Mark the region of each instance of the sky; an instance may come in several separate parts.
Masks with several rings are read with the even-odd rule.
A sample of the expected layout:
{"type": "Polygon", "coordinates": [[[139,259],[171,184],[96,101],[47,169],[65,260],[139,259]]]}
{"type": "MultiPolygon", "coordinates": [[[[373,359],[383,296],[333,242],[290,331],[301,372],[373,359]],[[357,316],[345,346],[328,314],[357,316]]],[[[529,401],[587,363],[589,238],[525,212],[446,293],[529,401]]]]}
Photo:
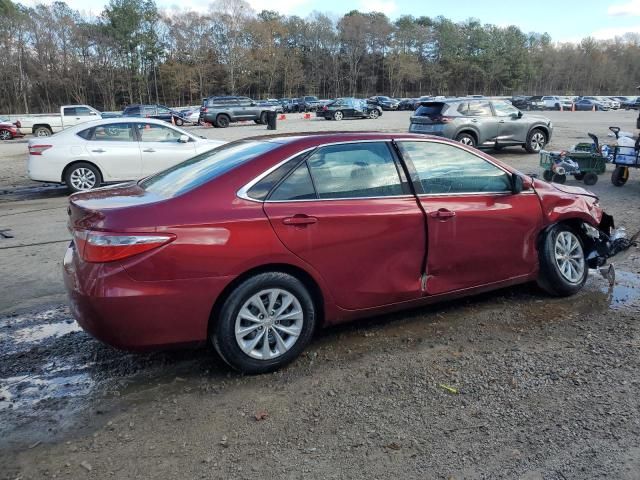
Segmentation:
{"type": "MultiPolygon", "coordinates": [[[[276,10],[283,14],[305,16],[314,11],[340,16],[351,10],[383,12],[393,19],[406,14],[435,17],[441,15],[455,21],[463,21],[472,17],[484,22],[502,26],[515,25],[525,32],[548,32],[554,41],[565,42],[577,42],[588,36],[600,39],[612,38],[628,32],[640,33],[640,0],[538,0],[534,2],[519,0],[458,0],[452,1],[440,0],[247,0],[256,11],[264,9],[276,10]]],[[[208,11],[213,0],[155,0],[160,9],[172,10],[189,9],[204,12],[208,11]]],[[[98,15],[109,0],[65,0],[71,7],[91,15],[98,15]]],[[[17,0],[24,4],[49,3],[45,0],[17,0]]]]}

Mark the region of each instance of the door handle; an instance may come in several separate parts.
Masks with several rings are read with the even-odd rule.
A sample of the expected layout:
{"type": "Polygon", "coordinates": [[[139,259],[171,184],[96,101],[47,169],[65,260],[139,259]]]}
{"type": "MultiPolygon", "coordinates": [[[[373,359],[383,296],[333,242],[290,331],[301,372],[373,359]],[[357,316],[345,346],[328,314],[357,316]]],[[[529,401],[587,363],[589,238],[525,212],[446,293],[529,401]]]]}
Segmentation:
{"type": "Polygon", "coordinates": [[[435,218],[445,220],[456,216],[455,212],[442,208],[438,210],[430,213],[429,215],[433,218],[435,218]]]}
{"type": "Polygon", "coordinates": [[[101,149],[95,149],[91,151],[97,153],[102,153],[106,152],[106,150],[99,148],[101,149]]]}
{"type": "Polygon", "coordinates": [[[283,224],[288,225],[306,225],[313,224],[317,223],[318,219],[316,217],[312,217],[305,215],[296,215],[292,217],[287,217],[282,220],[283,224]]]}
{"type": "Polygon", "coordinates": [[[477,119],[473,118],[471,120],[472,123],[477,123],[478,121],[477,119]]]}
{"type": "Polygon", "coordinates": [[[143,152],[152,153],[153,153],[156,151],[152,148],[146,148],[148,149],[144,149],[143,152]]]}

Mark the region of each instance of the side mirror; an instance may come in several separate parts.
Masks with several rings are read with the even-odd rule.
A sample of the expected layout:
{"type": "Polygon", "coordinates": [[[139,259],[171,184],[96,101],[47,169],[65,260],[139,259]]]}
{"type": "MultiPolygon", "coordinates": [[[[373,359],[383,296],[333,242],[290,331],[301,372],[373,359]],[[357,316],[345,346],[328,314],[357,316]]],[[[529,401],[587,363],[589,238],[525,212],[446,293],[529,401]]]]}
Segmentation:
{"type": "Polygon", "coordinates": [[[189,138],[188,136],[183,134],[183,135],[180,136],[178,140],[179,143],[187,143],[189,142],[189,138]]]}
{"type": "Polygon", "coordinates": [[[252,106],[256,106],[258,104],[254,101],[253,101],[249,104],[252,106]]]}
{"type": "Polygon", "coordinates": [[[522,177],[519,175],[515,173],[513,173],[511,179],[512,194],[516,194],[521,193],[525,188],[524,182],[522,177]]]}

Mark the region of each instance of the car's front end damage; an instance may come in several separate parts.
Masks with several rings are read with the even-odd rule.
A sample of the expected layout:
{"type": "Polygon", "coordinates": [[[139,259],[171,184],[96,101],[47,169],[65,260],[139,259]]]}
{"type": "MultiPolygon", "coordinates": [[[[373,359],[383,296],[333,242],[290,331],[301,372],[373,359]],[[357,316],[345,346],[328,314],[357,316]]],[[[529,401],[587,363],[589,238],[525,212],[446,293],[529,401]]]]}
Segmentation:
{"type": "Polygon", "coordinates": [[[536,192],[540,199],[542,207],[550,226],[559,222],[571,224],[581,235],[585,253],[585,259],[589,268],[597,269],[605,265],[608,259],[625,250],[635,244],[637,234],[630,238],[626,237],[624,228],[616,229],[614,218],[603,210],[599,204],[597,195],[582,188],[563,185],[552,184],[535,179],[533,185],[536,192]]]}

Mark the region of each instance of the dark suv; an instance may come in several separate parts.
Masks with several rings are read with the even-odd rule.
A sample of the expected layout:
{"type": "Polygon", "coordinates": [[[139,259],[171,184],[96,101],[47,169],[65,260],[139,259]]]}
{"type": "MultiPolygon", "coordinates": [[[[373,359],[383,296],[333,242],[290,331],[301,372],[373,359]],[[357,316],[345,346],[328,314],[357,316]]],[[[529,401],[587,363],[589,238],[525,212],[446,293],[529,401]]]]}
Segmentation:
{"type": "Polygon", "coordinates": [[[174,121],[175,124],[179,126],[183,125],[186,120],[182,113],[165,106],[157,104],[153,105],[146,105],[136,104],[127,106],[124,110],[122,116],[129,117],[142,117],[163,120],[170,123],[174,121]]]}
{"type": "Polygon", "coordinates": [[[425,102],[420,105],[411,119],[409,131],[413,133],[422,133],[441,136],[459,141],[464,144],[475,147],[501,148],[507,146],[522,146],[530,153],[538,153],[551,139],[553,128],[551,121],[545,117],[525,114],[506,101],[482,99],[462,99],[425,102]]]}
{"type": "Polygon", "coordinates": [[[298,99],[297,107],[296,111],[301,112],[306,112],[315,111],[322,106],[319,100],[316,96],[303,96],[298,99]]]}
{"type": "Polygon", "coordinates": [[[368,102],[378,106],[385,110],[389,111],[394,110],[398,110],[400,102],[398,100],[385,96],[373,96],[368,99],[368,102]]]}
{"type": "Polygon", "coordinates": [[[252,120],[258,124],[267,124],[267,115],[269,111],[277,111],[275,106],[264,104],[260,104],[247,97],[233,96],[215,96],[203,99],[203,101],[200,112],[200,122],[207,122],[218,128],[224,128],[228,127],[230,123],[241,121],[252,120]]]}

